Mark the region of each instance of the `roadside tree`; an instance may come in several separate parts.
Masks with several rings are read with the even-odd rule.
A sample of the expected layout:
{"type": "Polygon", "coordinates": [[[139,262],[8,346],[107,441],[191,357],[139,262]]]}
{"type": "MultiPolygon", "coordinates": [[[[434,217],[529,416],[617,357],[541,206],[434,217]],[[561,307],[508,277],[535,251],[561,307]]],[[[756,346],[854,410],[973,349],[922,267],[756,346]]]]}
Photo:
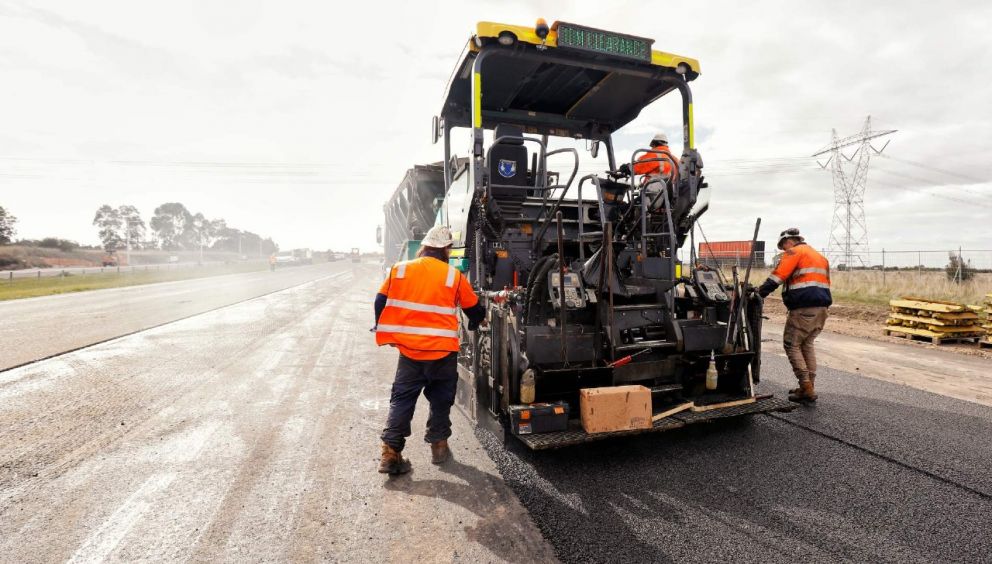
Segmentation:
{"type": "Polygon", "coordinates": [[[183,236],[188,230],[188,226],[192,219],[192,215],[183,204],[176,202],[162,204],[154,210],[154,215],[150,221],[150,226],[163,250],[176,250],[182,248],[183,236]]]}
{"type": "Polygon", "coordinates": [[[0,207],[0,244],[5,245],[11,243],[16,232],[15,226],[17,222],[17,218],[8,212],[2,207],[0,207]]]}
{"type": "Polygon", "coordinates": [[[123,234],[125,243],[129,243],[132,249],[138,249],[142,248],[146,233],[146,225],[136,207],[129,205],[122,205],[118,209],[123,225],[123,234]]]}
{"type": "Polygon", "coordinates": [[[123,221],[119,210],[105,204],[97,210],[92,223],[97,227],[102,246],[107,253],[113,253],[123,246],[123,221]]]}

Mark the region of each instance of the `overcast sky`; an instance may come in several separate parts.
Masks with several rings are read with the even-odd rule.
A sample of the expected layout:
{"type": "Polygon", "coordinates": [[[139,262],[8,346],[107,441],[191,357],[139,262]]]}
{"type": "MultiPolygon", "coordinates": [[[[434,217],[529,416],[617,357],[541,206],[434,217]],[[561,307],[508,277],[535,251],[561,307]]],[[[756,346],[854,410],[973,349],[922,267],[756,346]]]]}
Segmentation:
{"type": "MultiPolygon", "coordinates": [[[[0,1],[0,204],[18,217],[20,237],[60,236],[94,244],[93,211],[102,204],[134,204],[146,218],[162,202],[177,201],[210,217],[275,238],[281,246],[373,250],[383,202],[412,164],[441,160],[441,146],[429,144],[430,117],[437,112],[447,77],[478,20],[530,25],[539,16],[655,38],[655,48],[699,58],[703,73],[693,84],[697,141],[715,195],[702,225],[711,240],[749,238],[755,216],[762,216],[764,240],[788,226],[799,226],[815,246],[826,245],[832,211],[832,178],[808,157],[829,142],[832,127],[842,136],[856,133],[869,113],[876,129],[897,129],[884,155],[872,161],[866,203],[872,249],[992,248],[992,34],[992,4],[985,2],[698,2],[681,4],[513,2],[355,2],[266,2],[0,1]]],[[[627,152],[644,143],[654,130],[678,123],[677,104],[659,103],[645,111],[617,142],[627,152]]]]}

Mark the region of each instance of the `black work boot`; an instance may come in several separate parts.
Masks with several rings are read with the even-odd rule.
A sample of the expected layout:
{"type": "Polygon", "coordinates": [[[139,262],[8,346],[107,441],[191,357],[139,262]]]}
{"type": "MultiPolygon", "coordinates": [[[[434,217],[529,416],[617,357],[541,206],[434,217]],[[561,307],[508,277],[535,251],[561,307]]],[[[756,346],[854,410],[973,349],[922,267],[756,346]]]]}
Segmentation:
{"type": "Polygon", "coordinates": [[[400,452],[385,444],[382,444],[382,454],[378,470],[379,473],[387,473],[393,475],[408,473],[411,469],[411,463],[402,457],[400,452]]]}
{"type": "Polygon", "coordinates": [[[791,401],[799,403],[811,403],[816,401],[818,396],[815,392],[813,381],[808,379],[800,382],[800,388],[798,393],[790,394],[788,398],[791,401]]]}
{"type": "Polygon", "coordinates": [[[444,463],[450,459],[451,454],[446,440],[443,439],[439,441],[431,443],[432,463],[436,465],[439,465],[444,463]]]}

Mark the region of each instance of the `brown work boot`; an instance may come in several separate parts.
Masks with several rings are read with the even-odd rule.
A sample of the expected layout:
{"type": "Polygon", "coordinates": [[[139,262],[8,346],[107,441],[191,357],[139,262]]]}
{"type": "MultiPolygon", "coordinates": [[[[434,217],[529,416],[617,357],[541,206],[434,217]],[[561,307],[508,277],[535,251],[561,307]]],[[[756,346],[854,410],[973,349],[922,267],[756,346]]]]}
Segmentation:
{"type": "Polygon", "coordinates": [[[790,394],[788,398],[791,401],[799,403],[808,403],[815,402],[818,396],[815,392],[814,385],[812,380],[804,380],[800,382],[800,388],[798,393],[790,394]]]}
{"type": "MultiPolygon", "coordinates": [[[[791,389],[787,392],[790,394],[798,394],[802,391],[800,387],[796,387],[796,388],[791,389]]],[[[815,388],[815,378],[816,378],[815,374],[810,374],[809,377],[810,380],[814,385],[815,388]]]]}
{"type": "Polygon", "coordinates": [[[442,464],[449,460],[451,453],[447,441],[443,439],[439,441],[431,443],[432,463],[436,465],[442,464]]]}
{"type": "Polygon", "coordinates": [[[378,470],[379,473],[386,473],[394,475],[407,473],[411,470],[411,466],[410,462],[402,457],[400,452],[385,444],[382,444],[382,455],[378,470]]]}

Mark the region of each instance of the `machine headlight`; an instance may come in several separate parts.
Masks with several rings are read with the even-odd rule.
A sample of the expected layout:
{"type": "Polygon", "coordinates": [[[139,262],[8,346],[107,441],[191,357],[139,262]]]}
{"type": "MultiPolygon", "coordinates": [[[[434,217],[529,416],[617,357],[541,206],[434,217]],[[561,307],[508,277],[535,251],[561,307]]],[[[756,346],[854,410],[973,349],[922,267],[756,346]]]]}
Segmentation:
{"type": "Polygon", "coordinates": [[[498,36],[498,42],[502,45],[509,46],[515,43],[517,39],[515,35],[511,32],[507,31],[502,31],[498,36]]]}

